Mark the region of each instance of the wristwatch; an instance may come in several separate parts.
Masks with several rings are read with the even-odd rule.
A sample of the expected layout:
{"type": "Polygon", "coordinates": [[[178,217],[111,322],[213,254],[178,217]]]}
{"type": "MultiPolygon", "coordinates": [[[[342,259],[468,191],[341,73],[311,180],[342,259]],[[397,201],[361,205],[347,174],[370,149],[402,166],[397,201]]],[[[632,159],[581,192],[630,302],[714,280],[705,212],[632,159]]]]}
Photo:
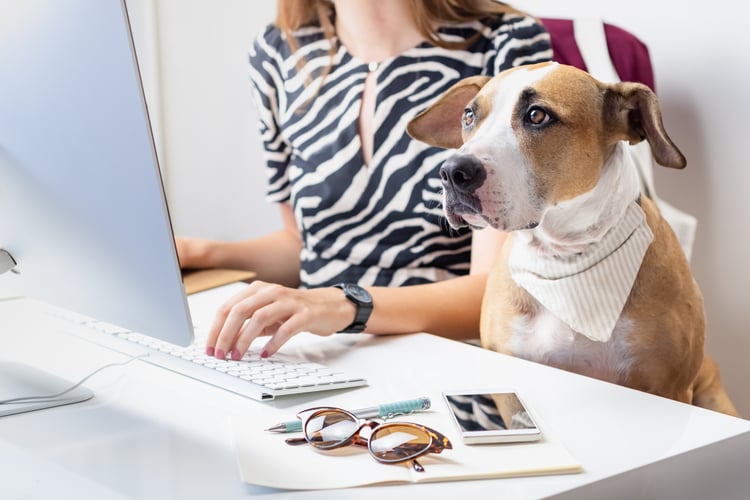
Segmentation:
{"type": "Polygon", "coordinates": [[[337,333],[360,333],[364,330],[373,308],[373,302],[372,297],[368,291],[358,285],[352,284],[341,283],[334,286],[342,290],[346,298],[355,304],[357,308],[354,320],[351,324],[337,333]]]}

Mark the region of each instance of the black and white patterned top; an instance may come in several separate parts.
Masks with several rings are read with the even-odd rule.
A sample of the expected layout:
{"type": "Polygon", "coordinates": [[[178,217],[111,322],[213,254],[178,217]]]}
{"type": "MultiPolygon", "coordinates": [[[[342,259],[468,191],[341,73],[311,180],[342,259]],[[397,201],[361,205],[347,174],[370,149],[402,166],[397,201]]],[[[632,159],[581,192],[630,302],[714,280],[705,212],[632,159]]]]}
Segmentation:
{"type": "Polygon", "coordinates": [[[293,55],[282,31],[271,25],[257,37],[250,51],[251,73],[267,167],[267,198],[273,202],[290,202],[303,237],[300,284],[304,287],[326,286],[341,282],[398,286],[438,281],[468,273],[471,232],[450,230],[442,212],[439,167],[450,152],[411,139],[405,131],[407,122],[460,79],[479,74],[491,75],[511,67],[548,60],[552,57],[549,35],[533,18],[507,15],[490,21],[442,27],[440,33],[445,39],[460,40],[480,31],[482,35],[468,50],[446,50],[425,42],[378,64],[372,164],[365,165],[357,127],[368,64],[350,54],[336,39],[333,65],[320,87],[320,78],[330,62],[329,44],[319,27],[307,27],[295,32],[299,48],[293,55]]]}

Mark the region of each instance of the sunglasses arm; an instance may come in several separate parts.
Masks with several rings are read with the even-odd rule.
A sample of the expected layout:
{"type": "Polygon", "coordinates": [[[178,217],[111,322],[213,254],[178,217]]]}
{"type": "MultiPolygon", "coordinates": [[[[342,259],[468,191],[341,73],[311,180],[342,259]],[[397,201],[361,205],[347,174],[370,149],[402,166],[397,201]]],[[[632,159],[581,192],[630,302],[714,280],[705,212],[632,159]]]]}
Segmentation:
{"type": "Polygon", "coordinates": [[[289,445],[295,446],[300,445],[308,443],[307,442],[306,438],[302,437],[297,437],[295,438],[289,438],[285,439],[285,443],[289,445]]]}

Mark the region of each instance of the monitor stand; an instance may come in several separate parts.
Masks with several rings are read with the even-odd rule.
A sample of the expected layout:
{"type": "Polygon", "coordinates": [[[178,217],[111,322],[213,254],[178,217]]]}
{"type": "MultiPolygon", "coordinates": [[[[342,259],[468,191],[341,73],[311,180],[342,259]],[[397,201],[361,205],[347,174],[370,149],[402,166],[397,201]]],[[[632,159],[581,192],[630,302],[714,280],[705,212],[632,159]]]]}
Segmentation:
{"type": "MultiPolygon", "coordinates": [[[[73,386],[71,382],[39,369],[24,364],[8,362],[0,362],[0,417],[10,415],[81,402],[92,398],[94,394],[91,390],[81,386],[75,388],[59,396],[55,396],[73,386]],[[24,401],[1,403],[3,401],[24,397],[24,401]]],[[[0,274],[7,272],[17,272],[16,263],[13,257],[7,250],[0,248],[0,274]]]]}
{"type": "Polygon", "coordinates": [[[0,275],[8,271],[16,273],[18,272],[15,268],[17,264],[15,260],[11,254],[6,250],[0,247],[0,275]]]}
{"type": "Polygon", "coordinates": [[[14,403],[0,404],[0,417],[81,402],[91,399],[95,395],[92,391],[82,386],[76,388],[58,397],[46,398],[46,396],[52,396],[66,390],[75,384],[71,382],[58,377],[42,370],[23,364],[11,362],[0,362],[0,401],[16,398],[26,398],[25,400],[14,403]],[[42,396],[40,399],[28,399],[28,397],[42,396]]]}

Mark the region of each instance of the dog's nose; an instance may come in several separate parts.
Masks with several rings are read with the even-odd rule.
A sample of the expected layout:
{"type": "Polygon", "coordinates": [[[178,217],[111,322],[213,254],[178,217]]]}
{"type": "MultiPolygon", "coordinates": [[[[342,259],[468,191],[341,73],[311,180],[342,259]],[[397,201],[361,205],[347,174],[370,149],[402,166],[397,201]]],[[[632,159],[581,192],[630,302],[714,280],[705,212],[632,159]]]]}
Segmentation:
{"type": "Polygon", "coordinates": [[[471,155],[454,155],[443,163],[440,169],[440,175],[442,182],[445,187],[450,187],[458,191],[467,192],[472,192],[483,183],[486,177],[486,173],[480,161],[475,157],[471,155]]]}

